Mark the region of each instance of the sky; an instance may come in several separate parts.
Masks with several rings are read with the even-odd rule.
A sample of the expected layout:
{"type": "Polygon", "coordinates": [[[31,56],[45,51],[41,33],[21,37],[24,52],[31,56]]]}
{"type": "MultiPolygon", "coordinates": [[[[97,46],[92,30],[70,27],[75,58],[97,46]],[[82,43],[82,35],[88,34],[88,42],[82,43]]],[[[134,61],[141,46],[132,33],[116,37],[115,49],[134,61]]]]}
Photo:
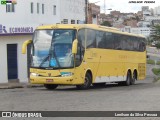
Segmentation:
{"type": "MultiPolygon", "coordinates": [[[[155,0],[151,1],[153,0],[89,0],[90,3],[95,3],[97,5],[101,6],[101,12],[104,13],[104,1],[105,1],[105,3],[106,9],[110,9],[115,10],[126,13],[131,12],[136,13],[138,13],[136,12],[141,10],[141,6],[149,6],[149,8],[154,8],[158,6],[160,6],[160,0],[155,0]],[[132,1],[142,1],[142,3],[128,3],[132,1]],[[146,3],[147,1],[152,2],[156,2],[154,3],[146,3]]],[[[107,15],[109,13],[111,12],[108,10],[106,10],[107,15]]]]}

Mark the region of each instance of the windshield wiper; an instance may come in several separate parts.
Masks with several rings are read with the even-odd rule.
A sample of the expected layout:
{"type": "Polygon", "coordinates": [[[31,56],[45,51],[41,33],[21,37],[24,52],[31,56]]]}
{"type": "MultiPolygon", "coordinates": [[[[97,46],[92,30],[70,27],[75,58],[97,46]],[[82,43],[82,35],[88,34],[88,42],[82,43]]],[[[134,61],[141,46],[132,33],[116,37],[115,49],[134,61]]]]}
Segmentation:
{"type": "MultiPolygon", "coordinates": [[[[51,54],[48,54],[42,61],[40,65],[38,66],[41,67],[45,61],[49,60],[50,61],[49,59],[52,57],[51,54]]],[[[55,57],[53,57],[56,61],[59,68],[60,66],[59,62],[54,51],[53,52],[53,56],[55,57]]],[[[49,66],[50,68],[50,65],[49,66]]]]}
{"type": "Polygon", "coordinates": [[[49,53],[42,61],[40,65],[38,66],[41,67],[45,61],[49,59],[50,55],[49,53]]]}
{"type": "Polygon", "coordinates": [[[58,65],[59,68],[60,66],[60,65],[56,55],[54,50],[53,49],[53,54],[58,65]]]}

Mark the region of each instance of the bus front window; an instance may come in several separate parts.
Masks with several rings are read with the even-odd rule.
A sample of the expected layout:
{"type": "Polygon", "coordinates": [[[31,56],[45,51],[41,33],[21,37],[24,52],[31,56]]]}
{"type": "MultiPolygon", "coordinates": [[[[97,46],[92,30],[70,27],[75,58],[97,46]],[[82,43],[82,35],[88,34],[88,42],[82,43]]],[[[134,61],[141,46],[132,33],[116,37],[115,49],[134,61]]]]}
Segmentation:
{"type": "Polygon", "coordinates": [[[71,51],[72,45],[72,43],[75,38],[75,30],[57,29],[53,29],[55,30],[39,30],[35,31],[33,42],[32,52],[31,54],[32,58],[32,62],[31,66],[34,67],[41,67],[48,68],[46,67],[60,68],[64,68],[73,67],[73,56],[71,51]]]}

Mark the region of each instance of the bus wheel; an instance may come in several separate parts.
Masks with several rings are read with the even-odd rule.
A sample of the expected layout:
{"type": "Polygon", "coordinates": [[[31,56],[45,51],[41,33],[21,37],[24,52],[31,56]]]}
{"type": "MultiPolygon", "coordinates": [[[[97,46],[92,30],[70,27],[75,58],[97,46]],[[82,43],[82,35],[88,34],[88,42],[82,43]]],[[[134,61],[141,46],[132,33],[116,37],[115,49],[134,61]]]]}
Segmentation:
{"type": "Polygon", "coordinates": [[[85,77],[85,81],[84,84],[75,86],[77,87],[77,89],[85,90],[83,89],[88,89],[90,86],[92,82],[92,78],[90,74],[88,72],[85,77]]]}
{"type": "Polygon", "coordinates": [[[51,84],[44,84],[44,87],[49,90],[52,90],[57,88],[58,86],[59,85],[51,84]]]}
{"type": "Polygon", "coordinates": [[[131,72],[129,70],[127,73],[127,77],[125,83],[126,86],[129,86],[131,82],[132,78],[131,77],[131,72]]]}
{"type": "Polygon", "coordinates": [[[134,85],[136,80],[137,80],[137,75],[135,71],[133,74],[133,76],[130,84],[133,85],[134,85]]]}

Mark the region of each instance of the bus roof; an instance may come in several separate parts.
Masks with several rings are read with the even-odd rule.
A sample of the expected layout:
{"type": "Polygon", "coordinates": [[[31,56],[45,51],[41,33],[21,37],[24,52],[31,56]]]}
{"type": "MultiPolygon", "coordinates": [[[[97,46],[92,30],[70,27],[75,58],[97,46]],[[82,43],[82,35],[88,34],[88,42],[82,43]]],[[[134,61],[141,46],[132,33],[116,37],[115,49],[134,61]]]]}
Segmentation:
{"type": "Polygon", "coordinates": [[[123,32],[116,28],[112,27],[103,26],[94,24],[53,24],[51,25],[45,25],[37,27],[37,29],[73,29],[88,28],[98,30],[110,32],[116,33],[118,34],[122,34],[132,36],[141,37],[145,38],[146,37],[140,34],[136,34],[125,32],[123,32]]]}

